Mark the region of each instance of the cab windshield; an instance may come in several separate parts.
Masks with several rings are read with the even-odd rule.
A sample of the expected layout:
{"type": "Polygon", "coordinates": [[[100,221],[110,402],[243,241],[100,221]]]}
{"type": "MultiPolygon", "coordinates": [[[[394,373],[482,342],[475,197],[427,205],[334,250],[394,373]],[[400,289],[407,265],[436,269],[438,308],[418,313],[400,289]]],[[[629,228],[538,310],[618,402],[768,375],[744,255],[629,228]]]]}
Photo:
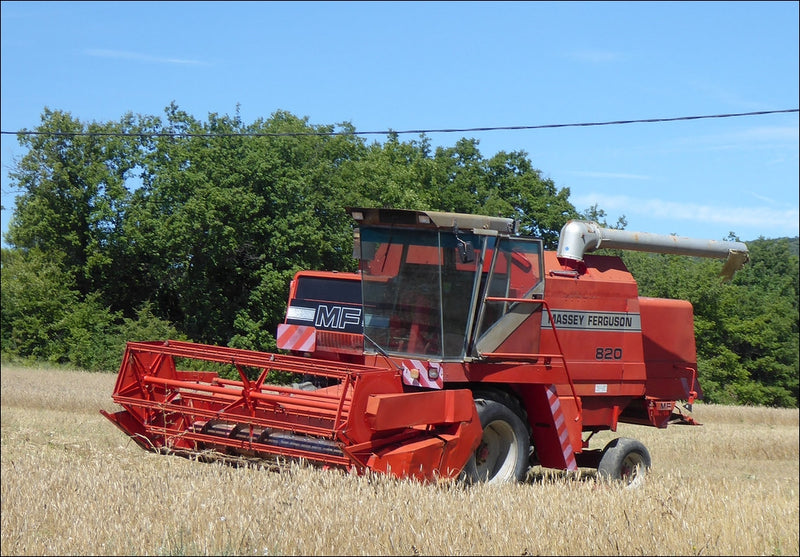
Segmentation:
{"type": "Polygon", "coordinates": [[[497,351],[501,345],[515,352],[535,351],[538,345],[538,331],[524,336],[513,334],[531,314],[542,310],[540,305],[525,303],[542,295],[543,285],[542,240],[437,230],[366,228],[361,229],[360,238],[364,331],[368,338],[387,353],[447,360],[461,360],[467,355],[479,357],[484,353],[497,351]]]}
{"type": "Polygon", "coordinates": [[[485,242],[494,238],[464,233],[394,229],[362,228],[360,232],[362,285],[364,309],[364,330],[367,336],[386,352],[438,358],[461,358],[464,352],[468,329],[471,325],[472,302],[478,257],[485,242]],[[465,246],[469,246],[470,256],[465,256],[465,246]]]}

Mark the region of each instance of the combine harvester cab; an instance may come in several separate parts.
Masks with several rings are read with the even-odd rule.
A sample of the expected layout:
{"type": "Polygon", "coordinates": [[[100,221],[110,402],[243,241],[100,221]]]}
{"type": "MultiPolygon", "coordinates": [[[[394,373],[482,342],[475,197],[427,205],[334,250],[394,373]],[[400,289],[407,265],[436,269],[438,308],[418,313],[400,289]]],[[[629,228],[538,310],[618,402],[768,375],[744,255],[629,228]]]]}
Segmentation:
{"type": "Polygon", "coordinates": [[[429,480],[460,477],[466,481],[506,482],[523,480],[532,464],[558,469],[597,468],[600,475],[634,483],[651,463],[646,447],[632,439],[616,439],[602,449],[588,449],[592,435],[627,422],[663,428],[674,422],[694,423],[676,407],[683,400],[688,408],[701,393],[697,378],[692,309],[688,301],[639,298],[637,285],[619,257],[587,254],[602,247],[729,258],[724,270],[729,276],[747,260],[747,246],[737,242],[715,242],[603,229],[593,222],[571,221],[564,227],[557,252],[545,251],[540,239],[519,236],[512,219],[439,212],[356,208],[348,209],[358,225],[355,249],[359,273],[300,272],[292,283],[286,319],[278,328],[278,345],[288,356],[177,342],[129,343],[113,397],[125,410],[106,416],[146,449],[196,455],[211,452],[240,456],[301,458],[320,464],[429,480]],[[223,379],[220,374],[179,368],[195,360],[233,366],[237,379],[223,379]],[[292,386],[269,384],[274,376],[298,378],[292,386]]]}

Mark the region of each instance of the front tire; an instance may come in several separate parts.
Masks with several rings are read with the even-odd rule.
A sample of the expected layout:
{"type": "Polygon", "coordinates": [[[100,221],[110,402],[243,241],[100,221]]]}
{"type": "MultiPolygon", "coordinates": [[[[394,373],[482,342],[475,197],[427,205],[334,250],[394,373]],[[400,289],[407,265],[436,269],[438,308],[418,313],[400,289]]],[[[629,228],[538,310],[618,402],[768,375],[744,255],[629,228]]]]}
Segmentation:
{"type": "Polygon", "coordinates": [[[643,444],[637,440],[629,438],[617,438],[608,443],[603,452],[598,468],[598,476],[604,479],[622,482],[626,487],[633,488],[640,486],[643,482],[646,474],[651,465],[651,458],[649,452],[643,444]]]}
{"type": "Polygon", "coordinates": [[[483,436],[478,447],[468,460],[461,474],[461,478],[468,483],[484,482],[490,484],[507,483],[524,480],[528,472],[531,443],[527,425],[523,418],[524,413],[509,396],[501,394],[488,394],[476,393],[475,402],[483,429],[483,436]]]}

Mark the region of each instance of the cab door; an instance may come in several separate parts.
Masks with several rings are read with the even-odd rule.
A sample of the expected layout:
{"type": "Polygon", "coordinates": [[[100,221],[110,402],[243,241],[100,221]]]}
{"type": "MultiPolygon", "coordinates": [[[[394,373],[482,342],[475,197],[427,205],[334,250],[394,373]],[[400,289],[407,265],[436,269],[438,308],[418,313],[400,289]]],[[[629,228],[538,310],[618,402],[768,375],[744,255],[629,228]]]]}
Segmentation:
{"type": "Polygon", "coordinates": [[[498,353],[533,354],[538,352],[542,305],[535,300],[540,300],[544,291],[543,272],[542,241],[538,239],[503,236],[499,238],[493,251],[488,270],[482,277],[479,307],[473,337],[472,356],[479,357],[488,353],[498,353]]]}

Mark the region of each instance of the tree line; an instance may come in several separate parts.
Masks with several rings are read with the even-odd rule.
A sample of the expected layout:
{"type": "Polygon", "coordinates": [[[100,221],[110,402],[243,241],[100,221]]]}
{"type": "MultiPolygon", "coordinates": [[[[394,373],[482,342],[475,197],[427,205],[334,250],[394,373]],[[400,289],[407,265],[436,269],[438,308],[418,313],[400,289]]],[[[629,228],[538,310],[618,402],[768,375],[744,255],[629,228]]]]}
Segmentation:
{"type": "MultiPolygon", "coordinates": [[[[2,351],[4,358],[48,361],[96,371],[116,371],[126,341],[174,338],[248,349],[275,351],[275,330],[284,317],[290,279],[300,269],[354,271],[357,265],[352,256],[352,225],[343,208],[351,206],[376,206],[509,216],[519,220],[521,233],[541,237],[549,249],[555,248],[562,225],[572,218],[590,218],[608,226],[605,212],[597,206],[577,210],[569,200],[570,191],[543,177],[524,151],[500,152],[486,159],[474,139],[460,138],[452,147],[432,147],[424,133],[407,142],[390,132],[384,141],[368,143],[350,123],[315,125],[284,110],[247,124],[239,116],[210,114],[204,122],[170,104],[160,116],[126,114],[117,121],[85,123],[62,111],[45,109],[35,130],[17,136],[26,152],[10,170],[11,187],[18,191],[2,254],[2,351]]],[[[621,254],[639,284],[641,295],[687,299],[694,304],[700,379],[708,402],[786,406],[798,406],[798,238],[760,239],[750,242],[751,262],[728,283],[718,281],[720,262],[687,257],[625,252],[621,254]]],[[[624,215],[612,226],[626,227],[624,215]]]]}

